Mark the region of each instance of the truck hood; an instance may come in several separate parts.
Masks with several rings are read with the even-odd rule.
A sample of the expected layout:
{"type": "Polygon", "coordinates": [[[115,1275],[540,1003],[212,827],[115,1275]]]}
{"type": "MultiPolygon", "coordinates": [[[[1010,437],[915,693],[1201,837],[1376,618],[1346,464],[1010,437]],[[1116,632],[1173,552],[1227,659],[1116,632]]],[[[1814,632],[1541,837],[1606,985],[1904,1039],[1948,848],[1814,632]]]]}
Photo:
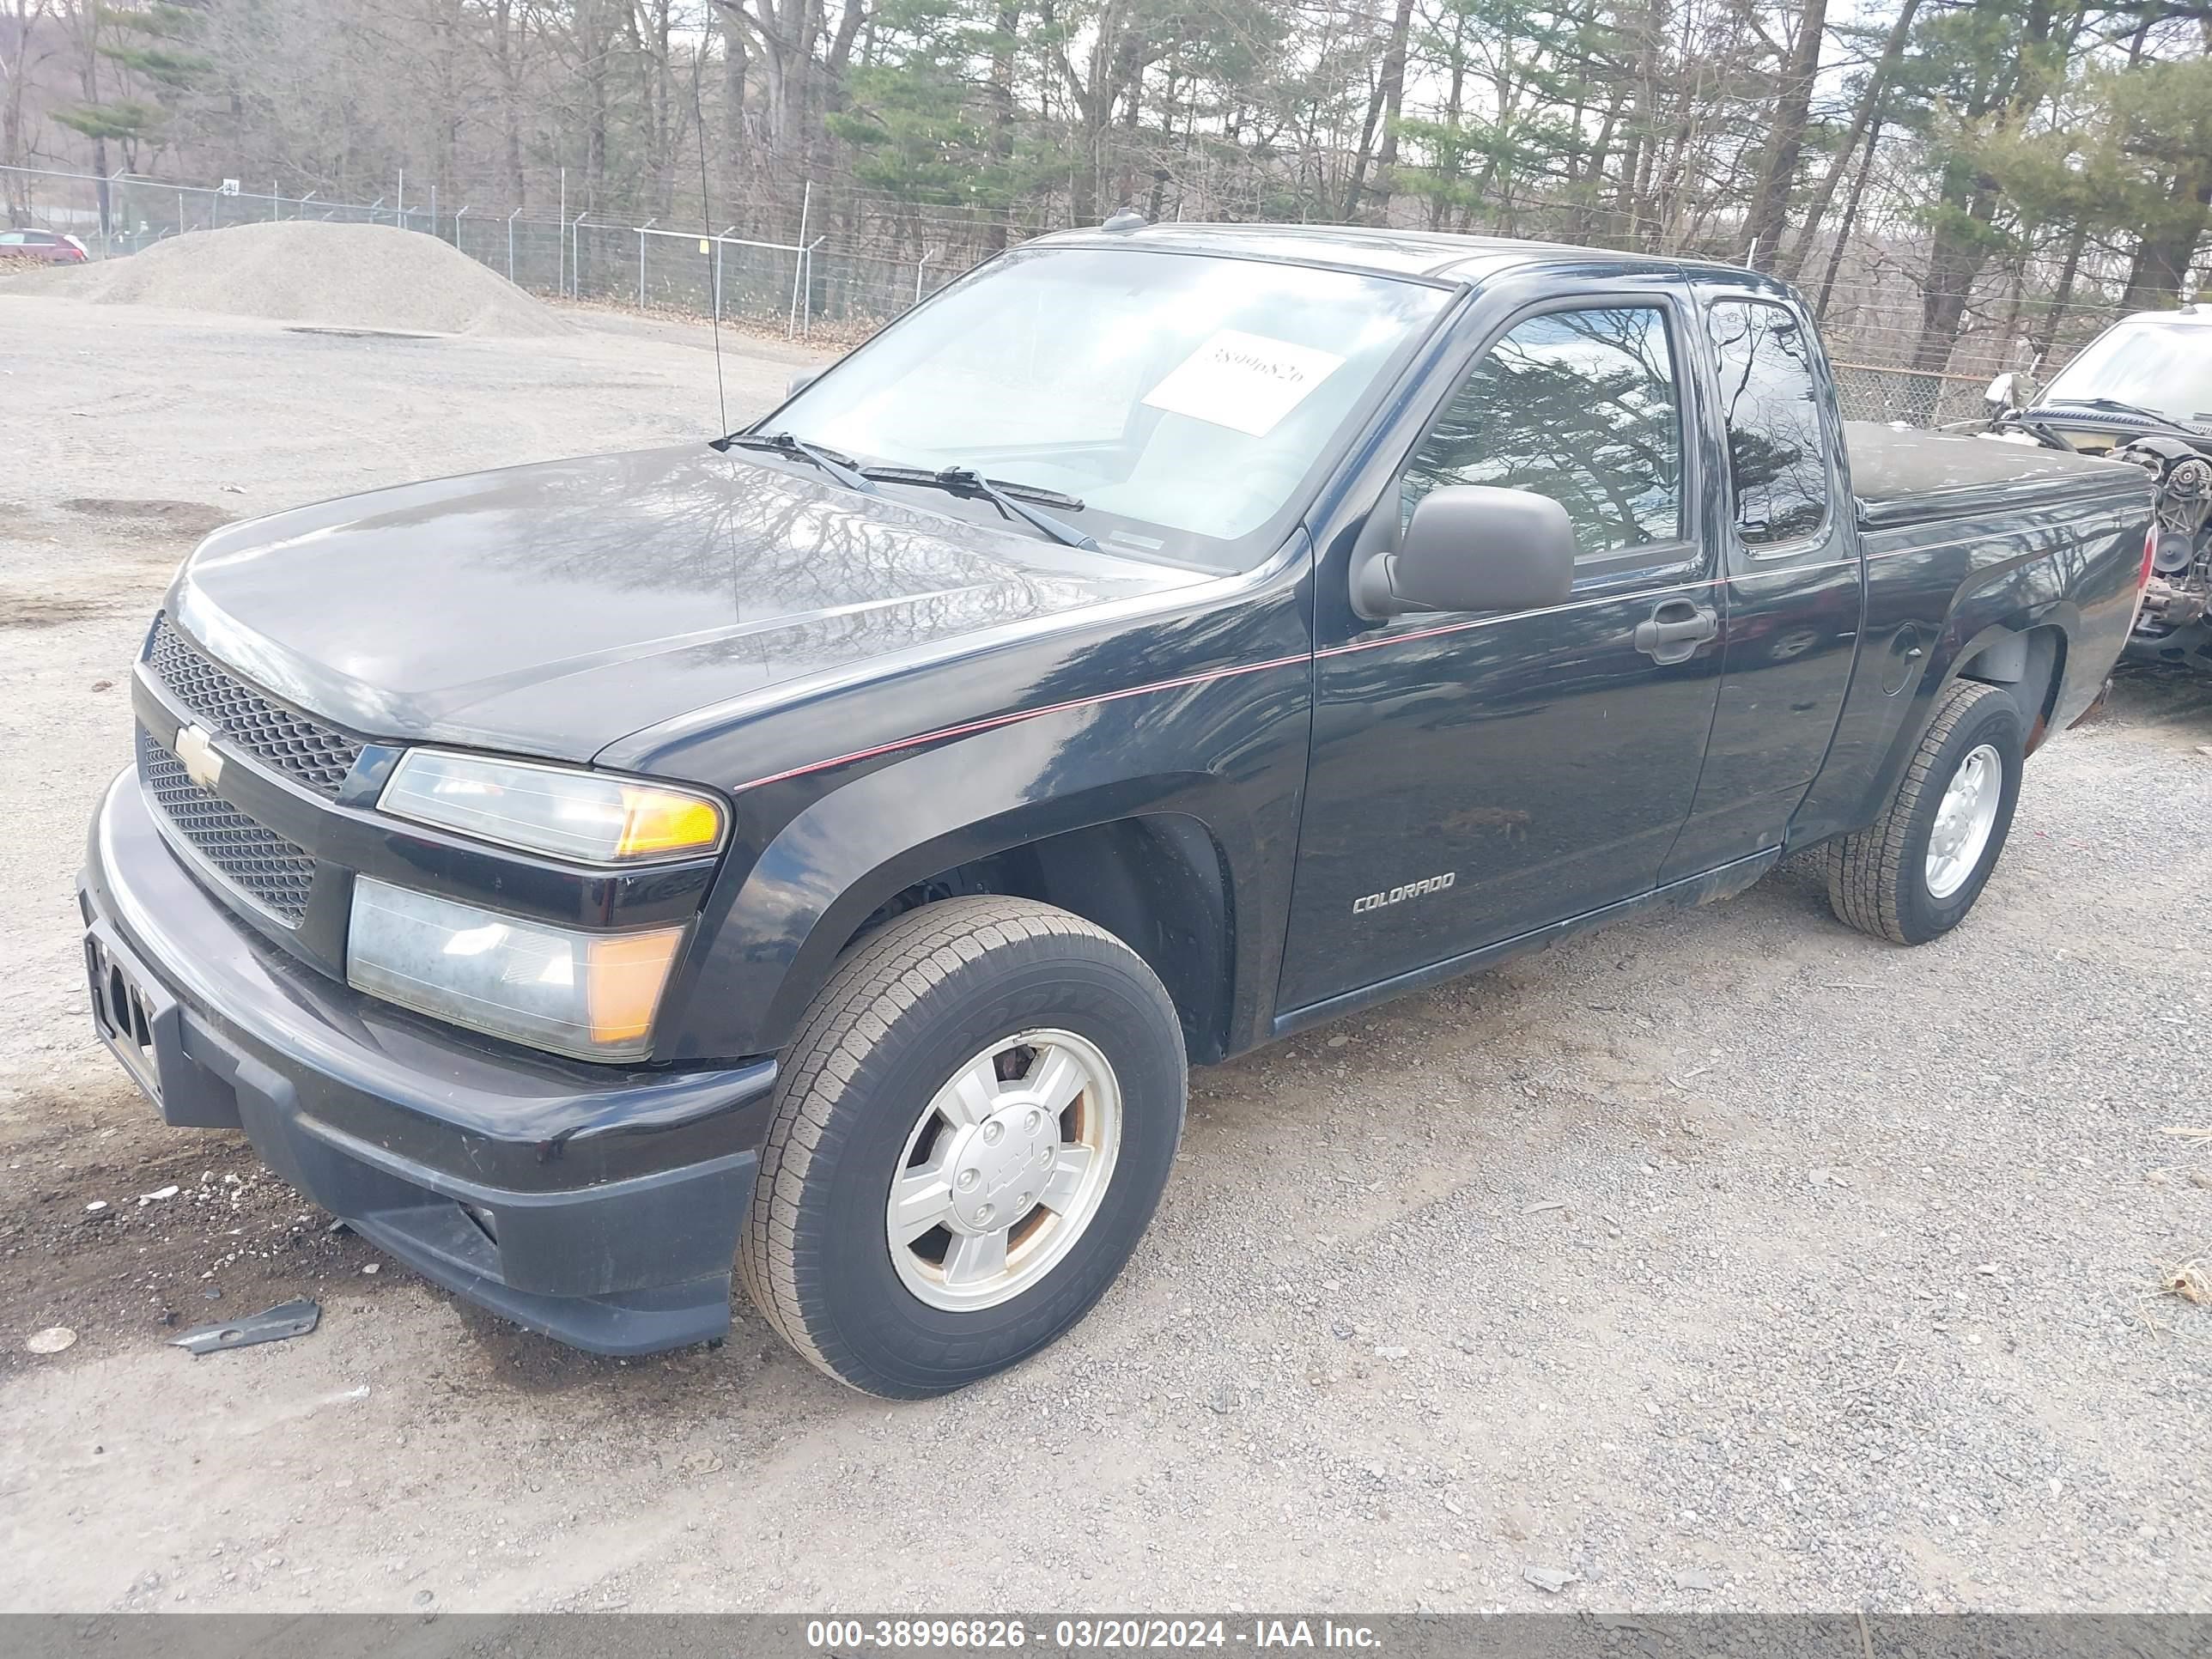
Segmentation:
{"type": "Polygon", "coordinates": [[[206,540],[180,571],[167,601],[170,615],[211,655],[301,708],[373,738],[458,744],[582,762],[627,733],[713,703],[854,661],[1192,582],[1198,575],[969,524],[885,495],[863,495],[696,444],[471,474],[342,499],[227,527],[206,540]]]}

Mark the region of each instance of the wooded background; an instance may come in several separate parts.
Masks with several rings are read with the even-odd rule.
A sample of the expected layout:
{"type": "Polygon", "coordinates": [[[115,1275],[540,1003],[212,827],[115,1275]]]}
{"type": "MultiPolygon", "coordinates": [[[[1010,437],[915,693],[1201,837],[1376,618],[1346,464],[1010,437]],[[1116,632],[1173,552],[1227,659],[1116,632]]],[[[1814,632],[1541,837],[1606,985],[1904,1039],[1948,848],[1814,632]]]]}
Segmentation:
{"type": "MultiPolygon", "coordinates": [[[[0,163],[206,182],[228,176],[296,198],[439,198],[488,219],[512,212],[717,228],[781,241],[826,236],[830,251],[951,274],[1012,240],[1133,205],[1152,218],[1347,222],[1541,237],[1752,262],[1802,286],[1838,360],[1915,371],[1907,414],[1929,414],[1942,381],[2045,358],[2045,368],[2118,312],[2174,303],[2204,238],[2212,191],[2212,0],[163,0],[137,7],[73,0],[0,0],[0,163]]],[[[19,174],[0,174],[16,215],[33,207],[19,174]]]]}

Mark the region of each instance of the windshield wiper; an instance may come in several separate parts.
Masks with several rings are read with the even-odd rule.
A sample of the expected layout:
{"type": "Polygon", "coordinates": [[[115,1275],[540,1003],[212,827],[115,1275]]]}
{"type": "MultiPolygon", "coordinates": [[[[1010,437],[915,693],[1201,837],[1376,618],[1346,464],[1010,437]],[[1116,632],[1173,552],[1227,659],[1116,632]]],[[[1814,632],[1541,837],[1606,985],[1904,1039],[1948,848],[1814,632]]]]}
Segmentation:
{"type": "Polygon", "coordinates": [[[787,431],[770,434],[741,432],[711,441],[711,447],[726,451],[732,447],[770,451],[810,462],[848,488],[862,493],[876,493],[868,477],[854,466],[848,459],[811,444],[787,431]]]}
{"type": "Polygon", "coordinates": [[[1018,517],[1063,544],[1097,551],[1099,544],[1088,533],[1023,503],[1028,500],[1071,511],[1083,511],[1083,501],[1055,491],[1007,481],[986,478],[974,469],[956,466],[936,470],[915,467],[878,466],[863,469],[867,479],[942,489],[958,496],[987,499],[1009,516],[1018,517]]]}
{"type": "Polygon", "coordinates": [[[2064,398],[2044,400],[2044,407],[2077,407],[2103,410],[2154,421],[2164,424],[2179,424],[2175,417],[2128,403],[2104,397],[2064,398]]]}

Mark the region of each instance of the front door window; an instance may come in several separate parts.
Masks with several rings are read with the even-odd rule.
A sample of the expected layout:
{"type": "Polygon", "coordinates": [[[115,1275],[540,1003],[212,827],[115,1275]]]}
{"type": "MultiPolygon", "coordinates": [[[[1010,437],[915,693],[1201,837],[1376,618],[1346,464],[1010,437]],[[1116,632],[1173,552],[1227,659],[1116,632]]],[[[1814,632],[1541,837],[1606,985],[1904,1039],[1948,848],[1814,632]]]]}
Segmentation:
{"type": "Polygon", "coordinates": [[[1593,561],[1681,539],[1684,533],[1682,439],[1678,376],[1664,312],[1655,307],[1612,306],[1543,313],[1520,323],[1498,340],[1464,381],[1416,452],[1401,483],[1404,514],[1431,489],[1447,485],[1484,485],[1532,491],[1560,501],[1575,526],[1582,556],[1593,561]]]}

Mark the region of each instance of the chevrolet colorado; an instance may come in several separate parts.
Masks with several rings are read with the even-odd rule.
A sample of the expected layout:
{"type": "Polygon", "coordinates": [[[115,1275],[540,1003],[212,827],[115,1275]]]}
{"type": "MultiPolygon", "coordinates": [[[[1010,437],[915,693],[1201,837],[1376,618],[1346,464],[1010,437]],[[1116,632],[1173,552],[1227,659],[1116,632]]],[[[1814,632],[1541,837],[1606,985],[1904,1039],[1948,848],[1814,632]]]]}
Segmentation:
{"type": "Polygon", "coordinates": [[[1598,250],[1374,230],[1164,226],[1050,235],[980,266],[728,438],[395,487],[221,529],[179,570],[132,674],[137,762],[104,795],[79,888],[96,1029],[172,1124],[240,1127],[273,1170],[425,1276],[522,1324],[598,1352],[646,1352],[723,1334],[736,1271],[766,1317],[813,1364],[885,1396],[938,1394],[1017,1362],[1079,1321],[1129,1257],[1166,1184],[1184,1117],[1186,1068],[1619,918],[1738,891],[1790,852],[1820,846],[1841,919],[1908,945],[1958,925],[2004,846],[2027,754],[2093,702],[2136,618],[2153,514],[2142,470],[2062,453],[1844,424],[1811,324],[1791,290],[1747,271],[1598,250]]]}

